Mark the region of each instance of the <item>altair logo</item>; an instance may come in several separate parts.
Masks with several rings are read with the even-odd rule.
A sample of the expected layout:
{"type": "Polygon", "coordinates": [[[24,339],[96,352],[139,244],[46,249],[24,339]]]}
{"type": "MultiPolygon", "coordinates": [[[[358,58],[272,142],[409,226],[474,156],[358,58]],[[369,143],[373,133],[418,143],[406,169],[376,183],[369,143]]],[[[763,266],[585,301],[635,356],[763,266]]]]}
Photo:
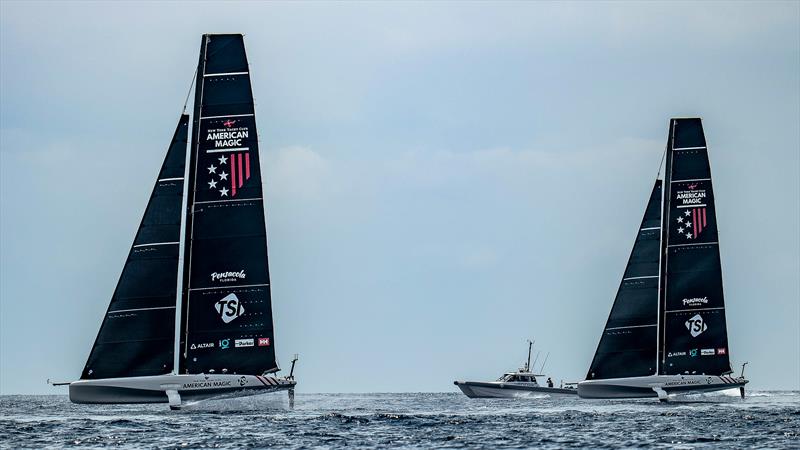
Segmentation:
{"type": "Polygon", "coordinates": [[[233,292],[215,303],[215,309],[219,314],[224,323],[229,323],[244,314],[244,308],[237,296],[233,292]]]}
{"type": "Polygon", "coordinates": [[[699,314],[697,314],[686,321],[685,324],[686,327],[689,331],[692,337],[696,337],[701,334],[708,329],[707,325],[699,314]]]}

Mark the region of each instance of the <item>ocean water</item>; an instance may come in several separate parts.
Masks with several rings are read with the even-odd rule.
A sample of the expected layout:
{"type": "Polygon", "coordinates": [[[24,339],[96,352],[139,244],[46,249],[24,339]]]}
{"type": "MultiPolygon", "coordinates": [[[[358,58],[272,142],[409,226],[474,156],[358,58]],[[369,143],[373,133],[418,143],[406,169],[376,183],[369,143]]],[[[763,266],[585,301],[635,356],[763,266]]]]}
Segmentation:
{"type": "Polygon", "coordinates": [[[544,396],[509,400],[491,399],[469,399],[459,393],[355,394],[297,394],[295,409],[289,409],[285,393],[236,399],[201,402],[180,411],[170,411],[166,405],[74,405],[64,396],[0,396],[0,448],[93,448],[109,446],[131,448],[342,448],[555,448],[578,447],[604,448],[635,447],[677,448],[800,448],[800,392],[750,392],[744,402],[733,392],[711,395],[686,396],[665,404],[652,400],[606,401],[544,396]]]}

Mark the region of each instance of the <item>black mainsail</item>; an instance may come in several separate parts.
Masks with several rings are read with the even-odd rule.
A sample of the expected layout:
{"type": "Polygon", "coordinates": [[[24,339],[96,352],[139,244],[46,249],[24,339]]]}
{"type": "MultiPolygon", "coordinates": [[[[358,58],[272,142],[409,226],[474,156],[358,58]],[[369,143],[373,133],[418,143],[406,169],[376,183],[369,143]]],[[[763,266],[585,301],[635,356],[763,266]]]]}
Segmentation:
{"type": "Polygon", "coordinates": [[[165,374],[173,370],[173,348],[180,236],[185,164],[189,115],[181,115],[139,227],[101,327],[82,374],[81,379],[115,378],[165,374]]]}
{"type": "Polygon", "coordinates": [[[195,102],[190,160],[184,271],[184,283],[181,348],[180,373],[209,373],[261,374],[278,371],[275,355],[265,219],[262,192],[255,114],[247,59],[242,34],[211,34],[203,36],[195,89],[195,102]]]}
{"type": "Polygon", "coordinates": [[[586,379],[605,379],[652,375],[656,373],[659,270],[662,182],[657,180],[652,191],[632,250],[614,302],[586,379]]]}
{"type": "Polygon", "coordinates": [[[699,118],[671,119],[666,159],[665,183],[667,187],[663,207],[662,268],[663,288],[660,294],[661,327],[659,338],[660,375],[688,374],[723,375],[731,372],[728,349],[717,226],[710,168],[702,123],[699,118]]]}

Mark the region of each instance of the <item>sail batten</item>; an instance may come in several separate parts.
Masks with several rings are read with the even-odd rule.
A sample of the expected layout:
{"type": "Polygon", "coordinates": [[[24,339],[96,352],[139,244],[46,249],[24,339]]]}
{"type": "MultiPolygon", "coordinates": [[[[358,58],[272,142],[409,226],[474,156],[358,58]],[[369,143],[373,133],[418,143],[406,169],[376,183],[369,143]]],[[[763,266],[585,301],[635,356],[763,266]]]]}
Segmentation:
{"type": "Polygon", "coordinates": [[[139,227],[101,327],[82,374],[81,379],[93,379],[156,375],[168,373],[173,369],[173,347],[179,252],[177,244],[180,239],[180,229],[183,195],[183,181],[188,131],[188,116],[182,115],[174,133],[139,227]]]}
{"type": "Polygon", "coordinates": [[[261,180],[256,122],[247,60],[242,35],[203,35],[197,76],[188,198],[182,309],[182,353],[180,373],[221,373],[259,374],[277,370],[275,355],[265,219],[261,180]]]}

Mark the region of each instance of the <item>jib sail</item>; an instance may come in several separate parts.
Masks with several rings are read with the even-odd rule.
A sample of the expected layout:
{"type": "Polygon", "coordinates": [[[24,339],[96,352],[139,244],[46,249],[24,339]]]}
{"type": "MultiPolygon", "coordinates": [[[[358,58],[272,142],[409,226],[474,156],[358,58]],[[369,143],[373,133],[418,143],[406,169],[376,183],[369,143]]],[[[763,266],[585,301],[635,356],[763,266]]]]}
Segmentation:
{"type": "Polygon", "coordinates": [[[183,351],[180,373],[226,373],[259,374],[278,370],[275,355],[266,234],[256,126],[248,64],[242,35],[203,35],[195,91],[195,102],[189,176],[189,196],[186,233],[183,320],[184,333],[181,344],[183,351]]]}
{"type": "Polygon", "coordinates": [[[173,348],[180,232],[189,115],[181,115],[154,188],[99,332],[81,377],[85,379],[109,378],[168,374],[173,368],[173,348]]]}
{"type": "Polygon", "coordinates": [[[702,124],[699,118],[671,119],[666,161],[665,192],[662,229],[664,234],[662,274],[664,287],[661,293],[661,328],[659,350],[660,374],[695,374],[718,375],[730,373],[720,257],[714,199],[707,149],[702,124]]]}
{"type": "Polygon", "coordinates": [[[618,291],[586,379],[602,379],[652,375],[656,373],[660,236],[662,184],[661,180],[657,180],[650,197],[618,291]]]}

